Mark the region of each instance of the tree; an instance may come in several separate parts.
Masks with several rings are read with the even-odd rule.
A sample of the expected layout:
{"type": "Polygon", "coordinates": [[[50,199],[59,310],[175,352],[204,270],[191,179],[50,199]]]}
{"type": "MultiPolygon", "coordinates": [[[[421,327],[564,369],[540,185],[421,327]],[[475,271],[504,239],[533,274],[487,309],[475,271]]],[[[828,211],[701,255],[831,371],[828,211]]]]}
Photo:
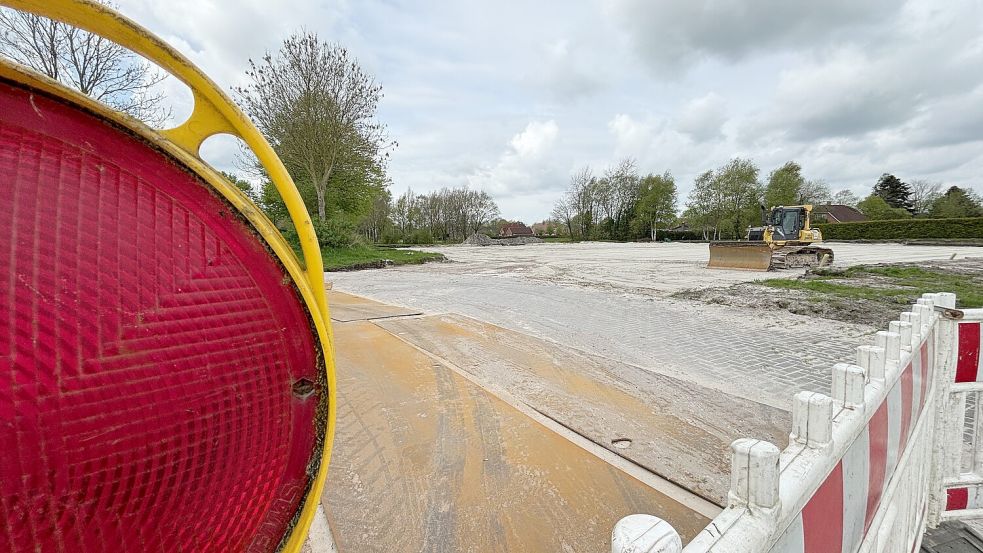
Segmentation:
{"type": "Polygon", "coordinates": [[[270,220],[280,229],[284,230],[291,226],[289,213],[284,203],[276,186],[270,180],[265,180],[261,186],[257,203],[270,220]]]}
{"type": "Polygon", "coordinates": [[[912,213],[917,216],[927,214],[937,199],[942,195],[941,192],[942,183],[934,182],[919,179],[914,180],[910,183],[912,208],[912,213]]]}
{"type": "Polygon", "coordinates": [[[372,224],[378,227],[385,225],[387,231],[391,226],[391,231],[388,235],[394,241],[401,241],[411,243],[429,242],[435,240],[462,240],[475,233],[494,225],[493,221],[499,217],[499,207],[487,192],[462,187],[451,189],[446,188],[426,194],[416,195],[410,189],[394,201],[389,201],[385,217],[382,216],[383,206],[378,200],[372,214],[378,220],[372,224]]]}
{"type": "Polygon", "coordinates": [[[586,166],[571,177],[568,193],[569,199],[574,211],[574,218],[579,224],[578,232],[581,238],[586,239],[590,238],[599,209],[599,190],[601,186],[589,166],[586,166]]]}
{"type": "Polygon", "coordinates": [[[883,173],[874,188],[873,193],[883,199],[891,208],[902,208],[910,212],[913,210],[912,193],[910,186],[891,174],[883,173]]]}
{"type": "Polygon", "coordinates": [[[258,194],[253,186],[250,182],[240,178],[233,174],[223,171],[219,173],[227,180],[234,185],[248,197],[249,199],[258,204],[260,200],[260,194],[258,194]]]}
{"type": "Polygon", "coordinates": [[[936,199],[929,209],[930,216],[934,218],[982,217],[983,217],[983,200],[980,196],[969,190],[966,190],[956,186],[952,186],[942,195],[936,199]]]}
{"type": "Polygon", "coordinates": [[[389,140],[386,126],[375,120],[378,105],[383,96],[381,88],[340,45],[321,42],[315,33],[300,33],[286,39],[276,54],[267,53],[257,62],[249,60],[250,69],[246,73],[251,82],[246,86],[235,89],[237,100],[267,138],[295,180],[313,188],[318,220],[326,220],[329,209],[350,214],[354,206],[368,210],[375,196],[385,187],[385,163],[395,143],[389,140]]]}
{"type": "Polygon", "coordinates": [[[567,236],[574,236],[574,219],[576,215],[576,207],[569,191],[565,191],[555,203],[551,213],[551,217],[559,222],[559,224],[567,229],[567,236]]]}
{"type": "Polygon", "coordinates": [[[698,176],[694,181],[694,185],[687,200],[687,209],[683,216],[694,226],[701,228],[704,239],[719,239],[719,226],[723,211],[722,198],[719,184],[713,171],[708,170],[698,176]]]}
{"type": "Polygon", "coordinates": [[[759,211],[759,204],[764,191],[758,181],[758,169],[750,159],[735,158],[717,170],[715,177],[716,184],[719,188],[722,202],[723,214],[731,223],[734,232],[733,237],[737,238],[742,236],[745,225],[754,220],[759,211]]]}
{"type": "Polygon", "coordinates": [[[598,181],[596,188],[597,199],[602,211],[602,220],[607,222],[606,227],[606,238],[620,240],[629,239],[630,231],[630,222],[635,210],[639,197],[640,178],[637,171],[635,159],[629,158],[624,158],[616,164],[606,170],[603,178],[598,181]]]}
{"type": "MultiPolygon", "coordinates": [[[[8,8],[0,8],[0,52],[13,60],[86,95],[158,128],[163,126],[170,116],[170,110],[163,105],[164,96],[157,86],[166,78],[166,74],[158,70],[148,62],[117,43],[67,24],[32,14],[8,8]]],[[[116,6],[104,0],[96,0],[111,7],[116,6]]]]}
{"type": "Polygon", "coordinates": [[[783,205],[798,205],[801,190],[805,184],[805,180],[801,174],[801,166],[793,161],[789,161],[779,168],[770,173],[764,196],[764,202],[767,208],[783,205]]]}
{"type": "Polygon", "coordinates": [[[825,205],[831,203],[832,199],[831,193],[828,184],[824,181],[820,179],[812,179],[804,182],[800,189],[797,204],[802,205],[806,204],[817,205],[825,205]]]}
{"type": "Polygon", "coordinates": [[[359,230],[362,236],[374,242],[379,242],[389,231],[392,224],[391,212],[392,210],[391,193],[387,190],[385,190],[374,199],[371,209],[359,224],[359,230]]]}
{"type": "Polygon", "coordinates": [[[905,209],[891,207],[880,195],[872,194],[857,204],[856,207],[869,218],[873,220],[905,219],[911,217],[911,213],[905,209]]]}
{"type": "Polygon", "coordinates": [[[636,211],[639,218],[646,224],[650,232],[650,237],[653,241],[657,239],[657,230],[661,225],[664,229],[676,219],[678,198],[676,184],[671,173],[667,171],[661,175],[649,175],[642,179],[640,185],[640,197],[637,203],[636,211]]]}
{"type": "Polygon", "coordinates": [[[831,203],[838,205],[845,205],[853,207],[856,207],[860,200],[853,192],[847,189],[843,189],[835,193],[832,198],[831,203]]]}

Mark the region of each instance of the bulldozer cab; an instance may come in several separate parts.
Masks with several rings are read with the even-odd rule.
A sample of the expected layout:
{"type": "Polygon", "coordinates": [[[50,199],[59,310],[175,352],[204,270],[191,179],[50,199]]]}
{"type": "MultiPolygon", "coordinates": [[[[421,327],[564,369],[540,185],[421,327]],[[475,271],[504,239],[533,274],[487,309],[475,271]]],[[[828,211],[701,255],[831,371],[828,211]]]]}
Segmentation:
{"type": "Polygon", "coordinates": [[[784,207],[780,206],[773,209],[769,218],[768,224],[771,228],[772,232],[772,240],[779,241],[799,240],[800,232],[809,228],[809,210],[804,206],[784,207]]]}

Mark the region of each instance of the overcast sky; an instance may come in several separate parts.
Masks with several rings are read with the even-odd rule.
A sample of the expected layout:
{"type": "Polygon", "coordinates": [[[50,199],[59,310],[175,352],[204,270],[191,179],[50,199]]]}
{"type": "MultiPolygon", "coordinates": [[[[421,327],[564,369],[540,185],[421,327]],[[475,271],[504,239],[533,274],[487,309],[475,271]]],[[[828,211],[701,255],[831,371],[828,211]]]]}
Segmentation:
{"type": "MultiPolygon", "coordinates": [[[[636,158],[641,172],[673,172],[684,201],[695,175],[737,156],[751,157],[766,174],[790,159],[801,163],[806,177],[826,180],[834,192],[847,187],[863,197],[882,173],[891,172],[905,180],[924,179],[983,189],[983,0],[806,0],[585,0],[581,1],[371,0],[120,0],[121,10],[175,45],[227,89],[243,82],[247,60],[277,48],[284,37],[303,28],[346,46],[386,92],[379,115],[399,144],[390,164],[393,195],[466,185],[491,192],[505,216],[531,223],[545,218],[574,171],[588,163],[599,172],[625,155],[636,158]]],[[[204,155],[221,168],[229,168],[235,147],[217,140],[204,155]]],[[[191,103],[175,91],[178,114],[191,103]]]]}

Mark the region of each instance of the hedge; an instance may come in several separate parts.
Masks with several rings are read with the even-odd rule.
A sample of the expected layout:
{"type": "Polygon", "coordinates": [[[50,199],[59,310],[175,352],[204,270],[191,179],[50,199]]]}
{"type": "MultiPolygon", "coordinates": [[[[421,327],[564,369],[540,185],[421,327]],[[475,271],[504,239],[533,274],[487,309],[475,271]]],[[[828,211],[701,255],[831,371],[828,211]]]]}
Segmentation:
{"type": "Polygon", "coordinates": [[[820,229],[825,240],[890,240],[913,239],[962,239],[983,238],[983,217],[973,218],[926,219],[874,220],[862,222],[817,224],[813,227],[820,229]]]}

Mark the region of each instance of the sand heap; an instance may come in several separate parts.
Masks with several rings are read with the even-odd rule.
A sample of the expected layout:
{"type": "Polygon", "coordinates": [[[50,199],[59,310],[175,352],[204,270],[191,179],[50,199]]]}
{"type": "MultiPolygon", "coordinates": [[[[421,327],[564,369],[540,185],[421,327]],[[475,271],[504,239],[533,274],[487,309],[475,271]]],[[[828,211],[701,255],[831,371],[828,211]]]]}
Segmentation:
{"type": "Polygon", "coordinates": [[[542,239],[532,236],[523,236],[503,238],[491,238],[485,234],[475,233],[466,239],[462,244],[469,245],[487,246],[496,245],[512,246],[538,243],[543,243],[542,239]]]}

